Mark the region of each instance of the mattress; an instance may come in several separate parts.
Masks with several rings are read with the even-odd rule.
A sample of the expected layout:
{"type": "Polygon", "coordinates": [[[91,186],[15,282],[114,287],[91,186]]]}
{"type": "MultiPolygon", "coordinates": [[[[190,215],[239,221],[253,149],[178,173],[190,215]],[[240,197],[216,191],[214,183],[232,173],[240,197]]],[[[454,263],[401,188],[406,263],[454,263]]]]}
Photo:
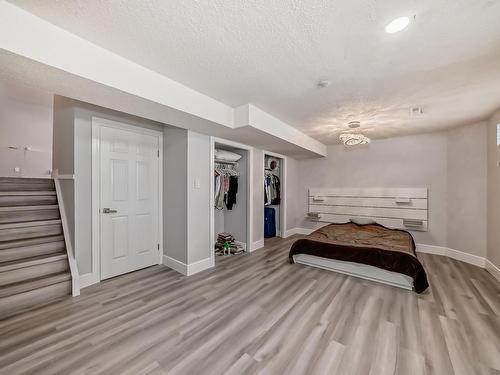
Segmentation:
{"type": "Polygon", "coordinates": [[[375,267],[388,271],[408,276],[413,280],[413,286],[416,293],[421,293],[428,288],[428,283],[426,273],[415,252],[415,243],[410,233],[403,230],[387,228],[378,224],[371,224],[361,225],[350,222],[343,224],[330,224],[312,233],[304,239],[297,240],[290,249],[289,257],[290,263],[295,263],[294,256],[300,254],[310,255],[323,258],[362,264],[375,267]]]}

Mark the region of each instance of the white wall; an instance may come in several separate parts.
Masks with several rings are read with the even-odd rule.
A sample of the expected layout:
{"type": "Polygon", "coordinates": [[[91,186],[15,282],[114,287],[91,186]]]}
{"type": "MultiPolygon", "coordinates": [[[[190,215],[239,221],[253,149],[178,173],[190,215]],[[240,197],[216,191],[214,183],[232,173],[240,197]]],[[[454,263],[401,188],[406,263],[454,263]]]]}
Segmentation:
{"type": "Polygon", "coordinates": [[[52,168],[52,127],[53,119],[52,114],[53,98],[51,94],[36,91],[18,86],[8,85],[0,81],[0,176],[19,177],[50,177],[50,172],[52,168]],[[24,151],[23,147],[29,147],[34,151],[24,151]],[[9,146],[18,147],[18,150],[10,150],[9,146]],[[17,166],[21,170],[18,172],[14,171],[17,166]]]}
{"type": "Polygon", "coordinates": [[[496,142],[496,125],[500,123],[500,109],[491,118],[488,123],[488,130],[487,134],[488,150],[487,171],[488,175],[487,198],[487,221],[488,225],[487,246],[487,259],[491,262],[498,268],[500,268],[500,169],[497,165],[499,155],[499,151],[496,142]]]}
{"type": "Polygon", "coordinates": [[[447,247],[455,246],[455,249],[481,256],[486,255],[486,171],[485,167],[486,153],[486,125],[481,123],[443,132],[378,140],[374,140],[369,146],[349,149],[341,145],[329,146],[327,158],[298,161],[298,200],[297,227],[311,228],[319,226],[304,219],[307,209],[307,192],[310,187],[427,187],[429,191],[429,232],[412,232],[417,243],[447,247]]]}

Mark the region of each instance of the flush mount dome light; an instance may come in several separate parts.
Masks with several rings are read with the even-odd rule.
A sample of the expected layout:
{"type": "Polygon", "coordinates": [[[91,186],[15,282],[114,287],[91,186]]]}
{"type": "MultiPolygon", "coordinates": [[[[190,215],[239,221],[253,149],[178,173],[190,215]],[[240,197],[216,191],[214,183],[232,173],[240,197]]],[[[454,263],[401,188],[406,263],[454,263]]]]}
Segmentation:
{"type": "Polygon", "coordinates": [[[390,34],[395,33],[401,31],[407,27],[410,21],[410,17],[399,17],[390,22],[387,26],[386,24],[385,31],[390,34]]]}
{"type": "Polygon", "coordinates": [[[361,134],[349,133],[344,133],[339,136],[340,141],[346,146],[351,146],[364,145],[370,143],[370,138],[367,137],[361,134]]]}

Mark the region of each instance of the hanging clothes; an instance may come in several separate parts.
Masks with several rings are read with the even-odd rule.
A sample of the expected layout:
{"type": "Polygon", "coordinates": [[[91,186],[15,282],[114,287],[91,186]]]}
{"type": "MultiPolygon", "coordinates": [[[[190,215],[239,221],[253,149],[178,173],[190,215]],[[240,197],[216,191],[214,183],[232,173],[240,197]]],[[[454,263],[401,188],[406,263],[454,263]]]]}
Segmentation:
{"type": "Polygon", "coordinates": [[[236,196],[238,189],[238,179],[239,173],[237,169],[237,164],[231,165],[216,162],[214,174],[214,204],[216,209],[221,210],[225,208],[231,211],[234,204],[236,204],[236,196]]]}
{"type": "Polygon", "coordinates": [[[233,205],[236,204],[236,196],[238,189],[238,178],[234,176],[230,176],[229,181],[229,186],[228,191],[226,195],[226,198],[225,203],[228,210],[232,210],[233,205]]]}
{"type": "Polygon", "coordinates": [[[223,176],[221,176],[216,170],[214,173],[214,189],[215,195],[214,204],[216,209],[221,210],[225,207],[223,205],[224,199],[224,194],[222,188],[221,189],[223,181],[222,183],[223,176]]]}
{"type": "Polygon", "coordinates": [[[280,181],[279,177],[267,171],[266,170],[264,181],[264,201],[265,205],[280,205],[280,181]]]}

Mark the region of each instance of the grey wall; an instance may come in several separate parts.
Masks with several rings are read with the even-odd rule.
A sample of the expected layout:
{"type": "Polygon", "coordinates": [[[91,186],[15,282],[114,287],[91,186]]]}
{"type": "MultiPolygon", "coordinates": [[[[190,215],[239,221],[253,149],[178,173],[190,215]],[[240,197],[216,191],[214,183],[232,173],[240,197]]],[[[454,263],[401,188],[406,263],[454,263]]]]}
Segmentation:
{"type": "Polygon", "coordinates": [[[488,157],[487,164],[488,183],[487,190],[487,221],[488,225],[487,240],[487,257],[489,261],[493,263],[496,267],[500,268],[500,169],[497,165],[499,155],[499,151],[496,142],[496,125],[500,123],[500,109],[491,118],[488,123],[487,140],[488,157]]]}
{"type": "Polygon", "coordinates": [[[74,234],[72,240],[74,247],[79,273],[86,274],[92,272],[92,256],[91,252],[92,238],[91,222],[92,188],[91,174],[92,144],[91,131],[92,117],[99,117],[127,123],[133,125],[162,131],[163,127],[157,123],[100,107],[61,97],[54,96],[54,132],[53,155],[53,169],[59,169],[60,174],[75,174],[74,186],[66,186],[63,191],[68,220],[74,220],[73,228],[70,228],[70,235],[74,234]],[[74,210],[70,201],[73,195],[74,210]]]}
{"type": "Polygon", "coordinates": [[[297,226],[309,228],[318,226],[303,219],[307,209],[307,192],[309,187],[429,187],[429,232],[413,232],[416,242],[425,244],[448,247],[481,256],[485,256],[486,242],[486,171],[485,167],[486,153],[486,125],[482,123],[458,128],[445,132],[377,140],[365,147],[347,149],[341,145],[329,146],[327,158],[298,161],[298,200],[297,226]]]}
{"type": "Polygon", "coordinates": [[[210,137],[189,131],[188,134],[188,177],[187,181],[188,201],[187,209],[188,213],[188,236],[187,241],[188,245],[187,258],[189,264],[209,258],[211,249],[210,244],[210,223],[209,219],[210,215],[210,184],[213,183],[213,175],[210,169],[210,137]],[[195,187],[195,180],[200,181],[200,188],[195,187]]]}
{"type": "Polygon", "coordinates": [[[447,133],[435,133],[422,135],[394,138],[374,141],[366,147],[347,149],[342,145],[336,145],[328,147],[328,156],[322,159],[304,160],[299,161],[298,216],[299,227],[314,227],[313,223],[303,220],[307,210],[307,200],[308,188],[315,187],[429,187],[429,232],[415,232],[416,242],[442,246],[446,245],[446,229],[447,139],[447,133]]]}
{"type": "Polygon", "coordinates": [[[447,189],[447,247],[486,258],[487,220],[487,202],[486,198],[487,190],[487,128],[486,123],[481,123],[454,129],[448,132],[447,189]]]}
{"type": "Polygon", "coordinates": [[[297,227],[299,223],[302,216],[301,211],[299,214],[299,204],[301,199],[299,191],[299,176],[298,161],[292,158],[287,157],[286,160],[286,166],[285,166],[287,173],[286,172],[285,190],[287,206],[286,221],[286,231],[297,227]]]}
{"type": "Polygon", "coordinates": [[[264,192],[263,188],[264,184],[263,177],[264,154],[262,150],[258,149],[254,149],[253,156],[253,229],[252,242],[257,242],[264,239],[264,192]]]}
{"type": "Polygon", "coordinates": [[[187,183],[188,179],[187,174],[187,156],[188,134],[187,130],[178,128],[165,128],[163,142],[163,172],[164,176],[163,189],[163,240],[164,254],[183,263],[187,263],[187,204],[188,194],[187,183]]]}
{"type": "Polygon", "coordinates": [[[52,167],[52,148],[53,98],[51,94],[30,90],[12,86],[8,86],[0,82],[0,176],[21,177],[50,177],[50,171],[52,167]],[[24,152],[23,147],[30,146],[33,151],[24,152]],[[18,150],[9,149],[10,146],[18,147],[18,150]],[[17,166],[20,170],[18,173],[14,171],[17,166]]]}

